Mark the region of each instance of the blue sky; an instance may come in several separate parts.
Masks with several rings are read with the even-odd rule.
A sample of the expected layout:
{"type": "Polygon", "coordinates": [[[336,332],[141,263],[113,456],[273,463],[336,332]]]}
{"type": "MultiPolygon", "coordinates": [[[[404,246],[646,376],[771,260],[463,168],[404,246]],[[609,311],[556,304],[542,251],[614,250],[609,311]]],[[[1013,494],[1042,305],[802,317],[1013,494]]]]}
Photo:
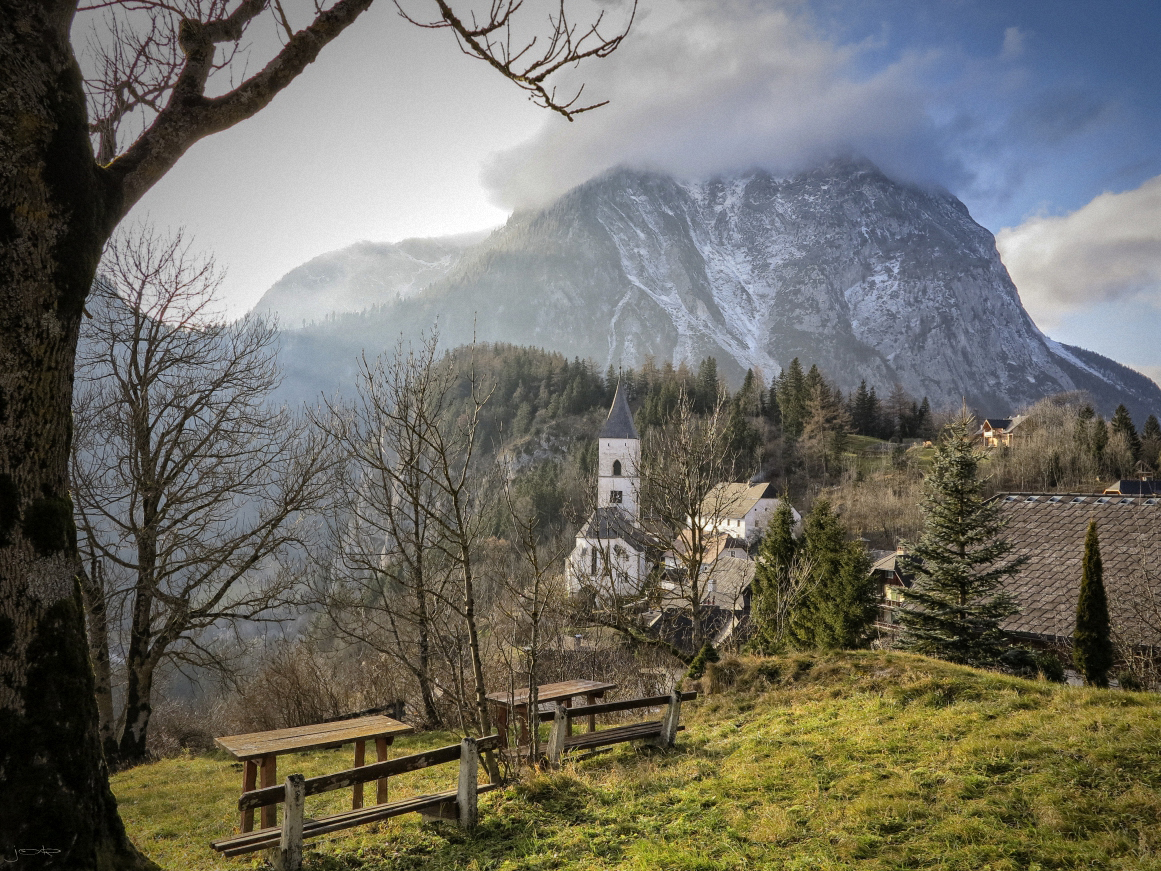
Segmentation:
{"type": "MultiPolygon", "coordinates": [[[[134,212],[162,224],[182,224],[231,271],[225,288],[232,311],[246,310],[282,274],[312,256],[362,239],[385,240],[465,231],[500,224],[513,207],[545,200],[617,163],[640,164],[692,176],[759,165],[790,171],[838,151],[860,151],[897,176],[943,184],[965,202],[976,219],[999,236],[1001,252],[1033,317],[1046,332],[1161,376],[1161,217],[1161,191],[1148,186],[1161,172],[1161,4],[1157,0],[642,0],[632,35],[613,56],[565,74],[587,83],[586,94],[612,103],[569,124],[536,109],[491,70],[460,55],[446,32],[415,30],[379,2],[259,117],[197,145],[134,212]]],[[[624,0],[601,0],[613,16],[625,12],[624,0]]]]}

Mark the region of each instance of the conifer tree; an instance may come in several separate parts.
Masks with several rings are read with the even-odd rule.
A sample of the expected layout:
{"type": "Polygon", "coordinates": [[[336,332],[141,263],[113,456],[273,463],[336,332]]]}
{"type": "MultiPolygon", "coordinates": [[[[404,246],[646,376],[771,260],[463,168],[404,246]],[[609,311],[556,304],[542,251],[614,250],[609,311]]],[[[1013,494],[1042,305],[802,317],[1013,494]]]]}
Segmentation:
{"type": "Polygon", "coordinates": [[[1112,431],[1123,435],[1127,442],[1134,461],[1140,459],[1142,444],[1131,417],[1125,405],[1121,404],[1117,407],[1112,420],[1112,431]]]}
{"type": "Polygon", "coordinates": [[[1074,645],[1074,662],[1088,684],[1101,687],[1108,687],[1108,673],[1113,664],[1114,656],[1106,594],[1103,582],[1103,570],[1096,521],[1090,521],[1086,537],[1082,567],[1082,576],[1076,614],[1076,625],[1073,637],[1074,645]]]}
{"type": "Polygon", "coordinates": [[[780,427],[782,422],[782,417],[779,400],[778,389],[778,378],[774,377],[771,381],[763,411],[765,417],[774,425],[780,427]]]}
{"type": "Polygon", "coordinates": [[[758,653],[774,653],[781,647],[784,627],[782,621],[788,603],[783,599],[789,593],[788,583],[798,544],[793,533],[794,518],[788,498],[784,494],[764,534],[756,561],[752,591],[751,610],[753,629],[751,648],[758,653]]]}
{"type": "Polygon", "coordinates": [[[816,648],[831,649],[857,647],[861,644],[877,610],[876,590],[870,578],[870,565],[861,543],[847,543],[844,527],[826,499],[818,499],[805,521],[802,549],[810,568],[810,578],[807,592],[796,605],[788,621],[788,637],[795,646],[805,649],[816,648]]]}
{"type": "Polygon", "coordinates": [[[1145,422],[1142,437],[1142,458],[1155,469],[1161,468],[1161,426],[1156,415],[1150,415],[1145,422]]]}
{"type": "Polygon", "coordinates": [[[804,374],[797,356],[780,376],[777,391],[777,399],[781,414],[783,433],[790,438],[796,438],[801,434],[805,419],[805,410],[807,397],[804,374]]]}
{"type": "Polygon", "coordinates": [[[945,428],[937,447],[932,467],[926,480],[923,506],[924,528],[913,554],[915,583],[906,593],[906,606],[899,612],[903,630],[899,643],[904,649],[961,663],[980,666],[992,665],[1002,653],[1005,639],[1000,622],[1018,612],[1012,599],[1001,590],[1004,579],[1017,573],[1025,559],[1006,560],[1012,545],[1001,536],[1005,525],[998,503],[985,501],[978,467],[981,457],[973,445],[974,420],[966,413],[945,428]]]}

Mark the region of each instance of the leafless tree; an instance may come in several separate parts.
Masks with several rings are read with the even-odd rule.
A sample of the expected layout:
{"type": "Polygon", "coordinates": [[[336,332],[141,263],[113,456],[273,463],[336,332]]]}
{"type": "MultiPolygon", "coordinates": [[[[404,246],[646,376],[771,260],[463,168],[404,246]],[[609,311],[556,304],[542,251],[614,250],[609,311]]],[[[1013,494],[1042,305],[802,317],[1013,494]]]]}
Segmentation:
{"type": "Polygon", "coordinates": [[[717,568],[717,539],[723,535],[717,524],[734,507],[728,490],[722,485],[734,480],[737,459],[730,450],[726,429],[728,414],[724,397],[720,397],[707,414],[700,416],[693,411],[689,397],[683,391],[675,408],[661,426],[647,432],[642,454],[641,499],[645,533],[653,548],[672,555],[675,570],[665,575],[663,602],[686,612],[692,624],[692,652],[696,653],[706,641],[705,606],[717,568]]]}
{"type": "Polygon", "coordinates": [[[510,691],[515,692],[518,677],[522,688],[526,690],[530,741],[526,761],[531,768],[539,762],[539,743],[538,722],[533,713],[539,710],[538,685],[538,664],[543,653],[559,636],[566,610],[564,606],[564,581],[560,569],[567,552],[567,543],[557,535],[542,536],[538,531],[539,521],[534,511],[525,509],[513,492],[510,477],[505,483],[504,493],[509,525],[510,541],[509,562],[500,568],[504,573],[504,593],[497,605],[512,628],[512,643],[509,648],[510,691]]]}
{"type": "Polygon", "coordinates": [[[330,430],[345,454],[337,487],[342,504],[333,517],[331,536],[337,547],[332,563],[320,575],[319,599],[339,634],[388,656],[414,679],[426,721],[435,726],[445,722],[436,697],[458,697],[456,680],[438,674],[454,675],[464,637],[455,559],[442,526],[432,518],[432,510],[441,503],[438,466],[445,461],[424,429],[428,405],[445,402],[449,372],[437,371],[434,336],[416,352],[399,344],[392,357],[360,362],[354,403],[331,402],[322,425],[330,430]]]}
{"type": "MultiPolygon", "coordinates": [[[[145,229],[118,235],[110,245],[78,361],[76,434],[73,445],[73,488],[81,550],[91,568],[84,586],[94,643],[106,636],[123,652],[126,674],[116,753],[123,764],[140,761],[145,755],[154,676],[162,663],[228,671],[220,634],[248,622],[286,619],[296,578],[294,563],[309,539],[311,524],[304,515],[324,500],[323,473],[330,458],[321,437],[300,417],[270,404],[268,396],[278,382],[275,327],[256,317],[228,325],[211,310],[219,277],[211,260],[194,257],[180,232],[167,237],[145,229]]],[[[109,716],[108,687],[103,679],[98,709],[109,716]]]]}
{"type": "MultiPolygon", "coordinates": [[[[462,369],[449,357],[437,358],[438,337],[434,333],[417,348],[398,347],[391,359],[363,365],[359,399],[351,412],[335,407],[332,425],[359,477],[358,493],[351,504],[353,529],[340,538],[344,569],[354,569],[354,576],[392,582],[395,594],[372,600],[388,640],[396,631],[398,642],[436,643],[442,608],[453,607],[467,644],[474,725],[484,735],[492,731],[477,610],[480,550],[490,489],[488,477],[475,463],[480,416],[492,392],[483,387],[470,361],[462,369]]],[[[459,646],[458,635],[442,643],[446,655],[459,646]]],[[[350,622],[340,623],[350,635],[356,632],[350,622]]]]}

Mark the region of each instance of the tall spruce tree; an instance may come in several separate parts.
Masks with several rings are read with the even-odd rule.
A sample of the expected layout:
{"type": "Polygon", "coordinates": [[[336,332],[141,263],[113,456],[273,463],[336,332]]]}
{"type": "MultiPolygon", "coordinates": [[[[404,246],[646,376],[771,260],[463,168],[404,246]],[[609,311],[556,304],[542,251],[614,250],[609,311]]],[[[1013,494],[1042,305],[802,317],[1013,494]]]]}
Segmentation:
{"type": "Polygon", "coordinates": [[[752,590],[751,615],[753,629],[750,646],[754,652],[769,654],[781,650],[785,628],[784,620],[790,603],[785,600],[790,594],[791,571],[799,545],[793,534],[794,519],[788,497],[784,494],[764,534],[756,561],[752,590]]]}
{"type": "Polygon", "coordinates": [[[807,397],[804,374],[797,356],[781,374],[777,386],[777,402],[780,409],[783,432],[785,436],[795,439],[800,436],[805,422],[806,404],[807,397]]]}
{"type": "Polygon", "coordinates": [[[1113,433],[1119,433],[1124,436],[1135,461],[1140,459],[1142,444],[1130,414],[1125,405],[1121,404],[1116,408],[1111,424],[1113,433]]]}
{"type": "Polygon", "coordinates": [[[1076,625],[1073,637],[1074,645],[1074,662],[1088,684],[1103,687],[1108,687],[1108,673],[1114,663],[1114,654],[1106,594],[1103,582],[1103,570],[1096,521],[1090,521],[1086,537],[1082,566],[1082,576],[1076,614],[1076,625]]]}
{"type": "Polygon", "coordinates": [[[904,649],[965,664],[984,666],[995,664],[1004,649],[1005,637],[999,623],[1018,611],[1013,600],[1001,590],[1004,579],[1018,572],[1025,558],[1006,560],[1012,545],[1001,535],[1005,524],[998,503],[985,501],[979,470],[980,456],[973,443],[974,420],[966,413],[943,430],[925,486],[923,508],[924,526],[919,542],[913,552],[915,583],[906,593],[906,606],[899,612],[903,629],[899,643],[904,649]]]}

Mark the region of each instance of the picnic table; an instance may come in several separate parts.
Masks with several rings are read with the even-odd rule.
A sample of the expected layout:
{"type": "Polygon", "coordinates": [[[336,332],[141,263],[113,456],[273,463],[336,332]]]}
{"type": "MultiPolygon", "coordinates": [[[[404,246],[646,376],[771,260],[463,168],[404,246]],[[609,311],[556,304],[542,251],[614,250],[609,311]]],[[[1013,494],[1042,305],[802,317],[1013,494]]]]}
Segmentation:
{"type": "MultiPolygon", "coordinates": [[[[244,763],[242,793],[250,792],[259,786],[264,788],[277,785],[277,757],[283,754],[315,749],[332,748],[354,742],[354,767],[362,767],[365,763],[366,742],[375,740],[378,762],[386,761],[388,747],[396,736],[414,731],[411,726],[386,716],[374,715],[305,726],[215,738],[215,744],[244,763]]],[[[262,829],[276,825],[276,806],[270,805],[261,808],[262,829]]],[[[254,811],[249,808],[241,813],[241,832],[253,831],[254,811]]],[[[353,786],[352,810],[363,807],[363,785],[359,783],[353,786]]],[[[382,803],[387,800],[387,779],[377,780],[377,802],[382,803]]]]}
{"type": "MultiPolygon", "coordinates": [[[[519,744],[529,743],[529,689],[525,687],[512,693],[500,692],[488,694],[486,698],[492,707],[497,728],[501,738],[501,746],[507,748],[508,711],[510,702],[519,724],[519,744]]],[[[609,690],[617,688],[615,683],[602,682],[579,679],[537,686],[538,703],[562,703],[566,708],[571,707],[573,697],[584,696],[591,706],[609,690]]],[[[590,732],[595,730],[595,716],[591,716],[588,723],[590,732]]]]}

